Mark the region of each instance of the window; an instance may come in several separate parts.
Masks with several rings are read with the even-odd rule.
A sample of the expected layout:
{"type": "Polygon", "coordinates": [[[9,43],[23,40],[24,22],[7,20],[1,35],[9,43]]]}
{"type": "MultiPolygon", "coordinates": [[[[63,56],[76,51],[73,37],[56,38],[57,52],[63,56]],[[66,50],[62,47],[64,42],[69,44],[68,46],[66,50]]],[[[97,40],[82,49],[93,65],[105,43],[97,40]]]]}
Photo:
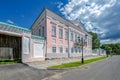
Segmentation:
{"type": "Polygon", "coordinates": [[[39,36],[41,36],[41,27],[39,30],[39,36]]]}
{"type": "Polygon", "coordinates": [[[76,54],[78,51],[76,47],[75,50],[76,54]]]}
{"type": "Polygon", "coordinates": [[[74,53],[74,48],[72,46],[71,51],[71,53],[74,53]]]}
{"type": "Polygon", "coordinates": [[[60,47],[60,53],[63,53],[63,47],[60,47]]]}
{"type": "Polygon", "coordinates": [[[66,30],[65,35],[65,39],[68,40],[68,34],[69,36],[68,31],[69,30],[66,30]]]}
{"type": "Polygon", "coordinates": [[[81,53],[81,49],[79,47],[79,53],[81,53]]]}
{"type": "Polygon", "coordinates": [[[68,48],[66,48],[66,53],[68,53],[68,48]]]}
{"type": "Polygon", "coordinates": [[[73,41],[73,32],[71,32],[71,41],[73,41]]]}
{"type": "Polygon", "coordinates": [[[56,37],[56,25],[54,24],[52,24],[52,36],[55,37],[56,37]]]}
{"type": "Polygon", "coordinates": [[[75,33],[73,31],[73,41],[75,41],[75,33]]]}
{"type": "Polygon", "coordinates": [[[75,34],[75,40],[77,43],[77,34],[75,34]]]}
{"type": "Polygon", "coordinates": [[[42,35],[40,35],[44,37],[44,27],[42,27],[42,35]]]}
{"type": "Polygon", "coordinates": [[[81,42],[81,39],[79,35],[78,36],[78,40],[76,41],[81,42]]]}
{"type": "Polygon", "coordinates": [[[55,53],[56,53],[56,46],[53,46],[52,48],[52,52],[55,53]]]}
{"type": "Polygon", "coordinates": [[[62,39],[63,37],[63,28],[59,28],[59,38],[62,39]]]}

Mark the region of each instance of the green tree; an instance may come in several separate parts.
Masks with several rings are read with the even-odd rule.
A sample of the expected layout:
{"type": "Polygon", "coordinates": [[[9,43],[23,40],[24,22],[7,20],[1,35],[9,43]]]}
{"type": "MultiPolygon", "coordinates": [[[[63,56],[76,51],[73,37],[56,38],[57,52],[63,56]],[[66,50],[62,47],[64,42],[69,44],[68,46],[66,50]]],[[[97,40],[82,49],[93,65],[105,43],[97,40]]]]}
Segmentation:
{"type": "Polygon", "coordinates": [[[103,49],[105,49],[107,54],[115,54],[120,55],[120,43],[115,43],[117,44],[104,44],[100,47],[103,49]]]}
{"type": "Polygon", "coordinates": [[[100,39],[99,41],[97,33],[89,32],[90,35],[92,35],[92,49],[96,49],[100,47],[100,39]]]}

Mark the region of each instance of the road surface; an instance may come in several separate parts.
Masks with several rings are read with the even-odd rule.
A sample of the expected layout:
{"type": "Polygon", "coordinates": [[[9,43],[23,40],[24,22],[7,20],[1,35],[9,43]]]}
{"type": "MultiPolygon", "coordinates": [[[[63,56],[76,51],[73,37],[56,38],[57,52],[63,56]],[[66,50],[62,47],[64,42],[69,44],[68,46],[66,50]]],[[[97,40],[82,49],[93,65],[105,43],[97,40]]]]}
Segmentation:
{"type": "Polygon", "coordinates": [[[44,78],[45,77],[47,77],[52,75],[55,73],[53,71],[38,69],[36,69],[23,64],[17,63],[13,64],[11,64],[7,65],[9,64],[4,65],[0,65],[0,80],[40,80],[44,78]]]}
{"type": "Polygon", "coordinates": [[[67,71],[67,72],[60,75],[56,75],[56,77],[52,77],[48,79],[45,80],[120,80],[120,56],[113,56],[111,57],[110,57],[107,59],[100,61],[89,64],[79,69],[75,69],[67,71]]]}

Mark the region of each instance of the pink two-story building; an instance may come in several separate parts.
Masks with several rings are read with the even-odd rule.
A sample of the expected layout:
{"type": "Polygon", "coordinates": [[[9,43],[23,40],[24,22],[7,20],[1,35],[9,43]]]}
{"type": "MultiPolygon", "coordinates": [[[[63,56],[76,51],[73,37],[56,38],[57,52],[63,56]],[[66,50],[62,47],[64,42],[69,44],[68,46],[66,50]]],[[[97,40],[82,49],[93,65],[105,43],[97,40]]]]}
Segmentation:
{"type": "Polygon", "coordinates": [[[34,35],[41,36],[46,38],[46,47],[45,58],[50,58],[48,59],[54,58],[71,57],[76,57],[81,56],[82,51],[81,47],[77,47],[76,48],[75,43],[78,42],[78,38],[80,38],[81,41],[82,37],[86,42],[86,46],[84,46],[83,53],[84,51],[84,55],[91,55],[92,51],[92,36],[89,34],[87,32],[83,26],[81,22],[71,21],[68,20],[64,18],[52,11],[46,8],[44,9],[43,10],[39,16],[33,24],[31,28],[32,34],[34,35]],[[86,36],[87,34],[87,38],[85,38],[86,36]]]}

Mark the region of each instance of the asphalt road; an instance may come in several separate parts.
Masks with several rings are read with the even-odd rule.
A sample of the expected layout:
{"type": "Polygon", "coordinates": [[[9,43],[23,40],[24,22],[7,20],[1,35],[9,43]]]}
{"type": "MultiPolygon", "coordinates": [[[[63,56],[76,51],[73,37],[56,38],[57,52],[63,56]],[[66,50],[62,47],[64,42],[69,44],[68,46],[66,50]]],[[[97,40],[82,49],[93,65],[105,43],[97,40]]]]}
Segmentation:
{"type": "Polygon", "coordinates": [[[16,64],[4,65],[0,65],[0,80],[40,80],[44,78],[55,74],[55,72],[53,71],[41,69],[36,69],[23,64],[17,63],[16,64]]]}
{"type": "Polygon", "coordinates": [[[59,75],[56,76],[58,77],[52,77],[46,80],[120,80],[120,56],[113,56],[111,57],[110,57],[107,59],[93,63],[87,65],[82,67],[83,68],[78,69],[74,69],[66,72],[66,73],[59,75]]]}

